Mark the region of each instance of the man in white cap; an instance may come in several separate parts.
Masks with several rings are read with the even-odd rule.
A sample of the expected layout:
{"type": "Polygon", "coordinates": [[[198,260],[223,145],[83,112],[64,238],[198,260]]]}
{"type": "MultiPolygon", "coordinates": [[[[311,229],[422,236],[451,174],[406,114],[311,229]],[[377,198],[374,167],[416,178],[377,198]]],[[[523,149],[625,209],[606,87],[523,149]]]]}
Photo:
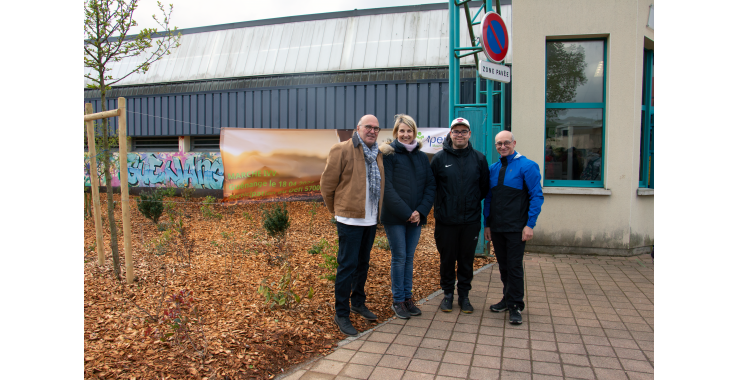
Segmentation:
{"type": "Polygon", "coordinates": [[[436,181],[436,194],[434,206],[435,224],[434,238],[440,255],[440,285],[444,292],[444,297],[439,308],[444,312],[452,312],[456,274],[457,278],[458,303],[463,313],[472,313],[474,309],[468,297],[473,276],[473,265],[475,250],[481,228],[481,202],[488,192],[489,176],[488,164],[485,155],[473,149],[469,142],[471,132],[468,120],[456,117],[451,124],[451,130],[443,143],[443,149],[434,155],[430,165],[436,181]],[[457,273],[454,272],[457,263],[457,273]]]}

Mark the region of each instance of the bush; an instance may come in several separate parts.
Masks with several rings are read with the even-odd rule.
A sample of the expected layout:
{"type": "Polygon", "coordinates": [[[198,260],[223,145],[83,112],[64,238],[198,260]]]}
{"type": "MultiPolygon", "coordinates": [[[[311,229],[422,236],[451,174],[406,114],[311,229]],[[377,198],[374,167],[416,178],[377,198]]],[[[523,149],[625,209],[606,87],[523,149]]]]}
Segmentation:
{"type": "Polygon", "coordinates": [[[387,238],[385,237],[379,236],[381,237],[376,237],[374,244],[378,248],[386,250],[390,250],[390,246],[387,238]]]}
{"type": "Polygon", "coordinates": [[[290,226],[290,220],[287,205],[284,201],[282,209],[278,203],[274,208],[264,209],[263,212],[263,226],[268,234],[269,235],[280,240],[282,239],[290,226]]]}
{"type": "Polygon", "coordinates": [[[323,238],[318,242],[320,243],[315,244],[309,249],[308,253],[312,255],[323,253],[324,249],[329,245],[327,241],[323,238]]]}
{"type": "Polygon", "coordinates": [[[162,193],[156,190],[149,192],[141,192],[137,206],[140,212],[147,218],[153,221],[156,225],[164,210],[162,193]]]}
{"type": "Polygon", "coordinates": [[[181,194],[182,198],[188,201],[191,199],[195,191],[195,188],[184,188],[181,190],[181,194]]]}
{"type": "Polygon", "coordinates": [[[338,239],[335,239],[334,244],[330,248],[329,253],[323,253],[321,254],[324,259],[324,263],[318,265],[321,267],[327,269],[327,273],[320,277],[326,279],[333,281],[337,280],[336,279],[336,270],[338,267],[337,257],[338,249],[338,239]]]}
{"type": "Polygon", "coordinates": [[[216,203],[216,199],[211,196],[207,196],[203,201],[203,206],[201,206],[201,213],[205,219],[221,219],[222,215],[213,211],[212,205],[216,203]]]}
{"type": "Polygon", "coordinates": [[[265,303],[271,308],[276,306],[290,308],[291,304],[298,305],[305,298],[312,299],[315,291],[310,286],[307,294],[302,297],[296,293],[294,286],[300,277],[297,273],[294,278],[292,267],[288,264],[283,266],[284,273],[276,285],[274,281],[267,286],[267,279],[264,279],[258,289],[258,293],[265,297],[265,303]]]}
{"type": "Polygon", "coordinates": [[[176,188],[172,187],[166,187],[162,188],[158,188],[162,195],[166,197],[174,197],[176,193],[176,188]]]}

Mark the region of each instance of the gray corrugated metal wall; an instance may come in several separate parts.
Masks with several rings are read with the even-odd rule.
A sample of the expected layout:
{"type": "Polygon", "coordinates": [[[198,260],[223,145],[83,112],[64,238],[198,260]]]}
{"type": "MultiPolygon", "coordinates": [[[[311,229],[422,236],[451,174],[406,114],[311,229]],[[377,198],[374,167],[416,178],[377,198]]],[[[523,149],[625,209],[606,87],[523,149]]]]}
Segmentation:
{"type": "MultiPolygon", "coordinates": [[[[391,128],[394,114],[406,113],[414,117],[420,127],[434,128],[447,126],[448,85],[446,80],[426,80],[411,84],[406,81],[378,83],[347,83],[335,85],[330,84],[219,91],[200,93],[166,94],[151,96],[127,97],[128,124],[128,136],[163,136],[212,135],[219,134],[220,127],[243,128],[330,129],[352,129],[363,114],[375,114],[380,120],[382,128],[391,128]]],[[[101,110],[100,99],[85,99],[92,103],[96,113],[101,110]]],[[[108,109],[116,108],[116,99],[107,99],[108,109]]],[[[117,125],[117,120],[112,120],[113,126],[117,125]]]]}

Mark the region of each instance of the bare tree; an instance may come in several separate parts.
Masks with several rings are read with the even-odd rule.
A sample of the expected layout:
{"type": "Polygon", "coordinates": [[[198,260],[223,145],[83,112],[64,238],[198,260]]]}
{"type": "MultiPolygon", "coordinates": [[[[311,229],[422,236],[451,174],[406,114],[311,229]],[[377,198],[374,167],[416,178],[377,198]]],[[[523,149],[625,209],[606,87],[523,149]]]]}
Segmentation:
{"type": "MultiPolygon", "coordinates": [[[[85,43],[84,48],[84,66],[92,70],[84,76],[92,82],[86,87],[100,90],[102,111],[106,111],[106,93],[114,85],[134,73],[145,73],[153,63],[159,60],[179,46],[180,35],[177,31],[177,27],[170,29],[169,22],[173,7],[170,3],[168,12],[158,0],[158,6],[163,16],[162,22],[156,16],[152,16],[163,31],[158,33],[156,28],[144,28],[137,35],[129,36],[132,27],[138,26],[132,16],[140,0],[86,0],[84,8],[85,15],[84,28],[85,43]],[[115,78],[111,74],[113,64],[126,58],[143,57],[136,66],[126,72],[118,73],[115,78]]],[[[116,223],[114,217],[114,212],[111,176],[111,153],[109,139],[103,138],[99,150],[102,154],[102,163],[107,191],[107,211],[111,234],[110,243],[116,277],[120,280],[120,270],[116,223]]],[[[109,136],[107,119],[102,119],[101,132],[104,137],[109,136]]],[[[121,163],[124,168],[126,157],[120,157],[121,163]]]]}

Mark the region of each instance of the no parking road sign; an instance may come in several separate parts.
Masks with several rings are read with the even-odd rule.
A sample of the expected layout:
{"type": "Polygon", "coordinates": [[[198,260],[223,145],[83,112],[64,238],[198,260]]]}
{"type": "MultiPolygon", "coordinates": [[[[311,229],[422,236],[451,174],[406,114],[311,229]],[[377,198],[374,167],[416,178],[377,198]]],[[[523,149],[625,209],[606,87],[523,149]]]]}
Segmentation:
{"type": "Polygon", "coordinates": [[[489,12],[484,15],[480,25],[480,33],[481,43],[484,52],[488,59],[495,62],[500,62],[504,60],[509,48],[510,41],[507,28],[501,16],[494,12],[489,12]]]}

